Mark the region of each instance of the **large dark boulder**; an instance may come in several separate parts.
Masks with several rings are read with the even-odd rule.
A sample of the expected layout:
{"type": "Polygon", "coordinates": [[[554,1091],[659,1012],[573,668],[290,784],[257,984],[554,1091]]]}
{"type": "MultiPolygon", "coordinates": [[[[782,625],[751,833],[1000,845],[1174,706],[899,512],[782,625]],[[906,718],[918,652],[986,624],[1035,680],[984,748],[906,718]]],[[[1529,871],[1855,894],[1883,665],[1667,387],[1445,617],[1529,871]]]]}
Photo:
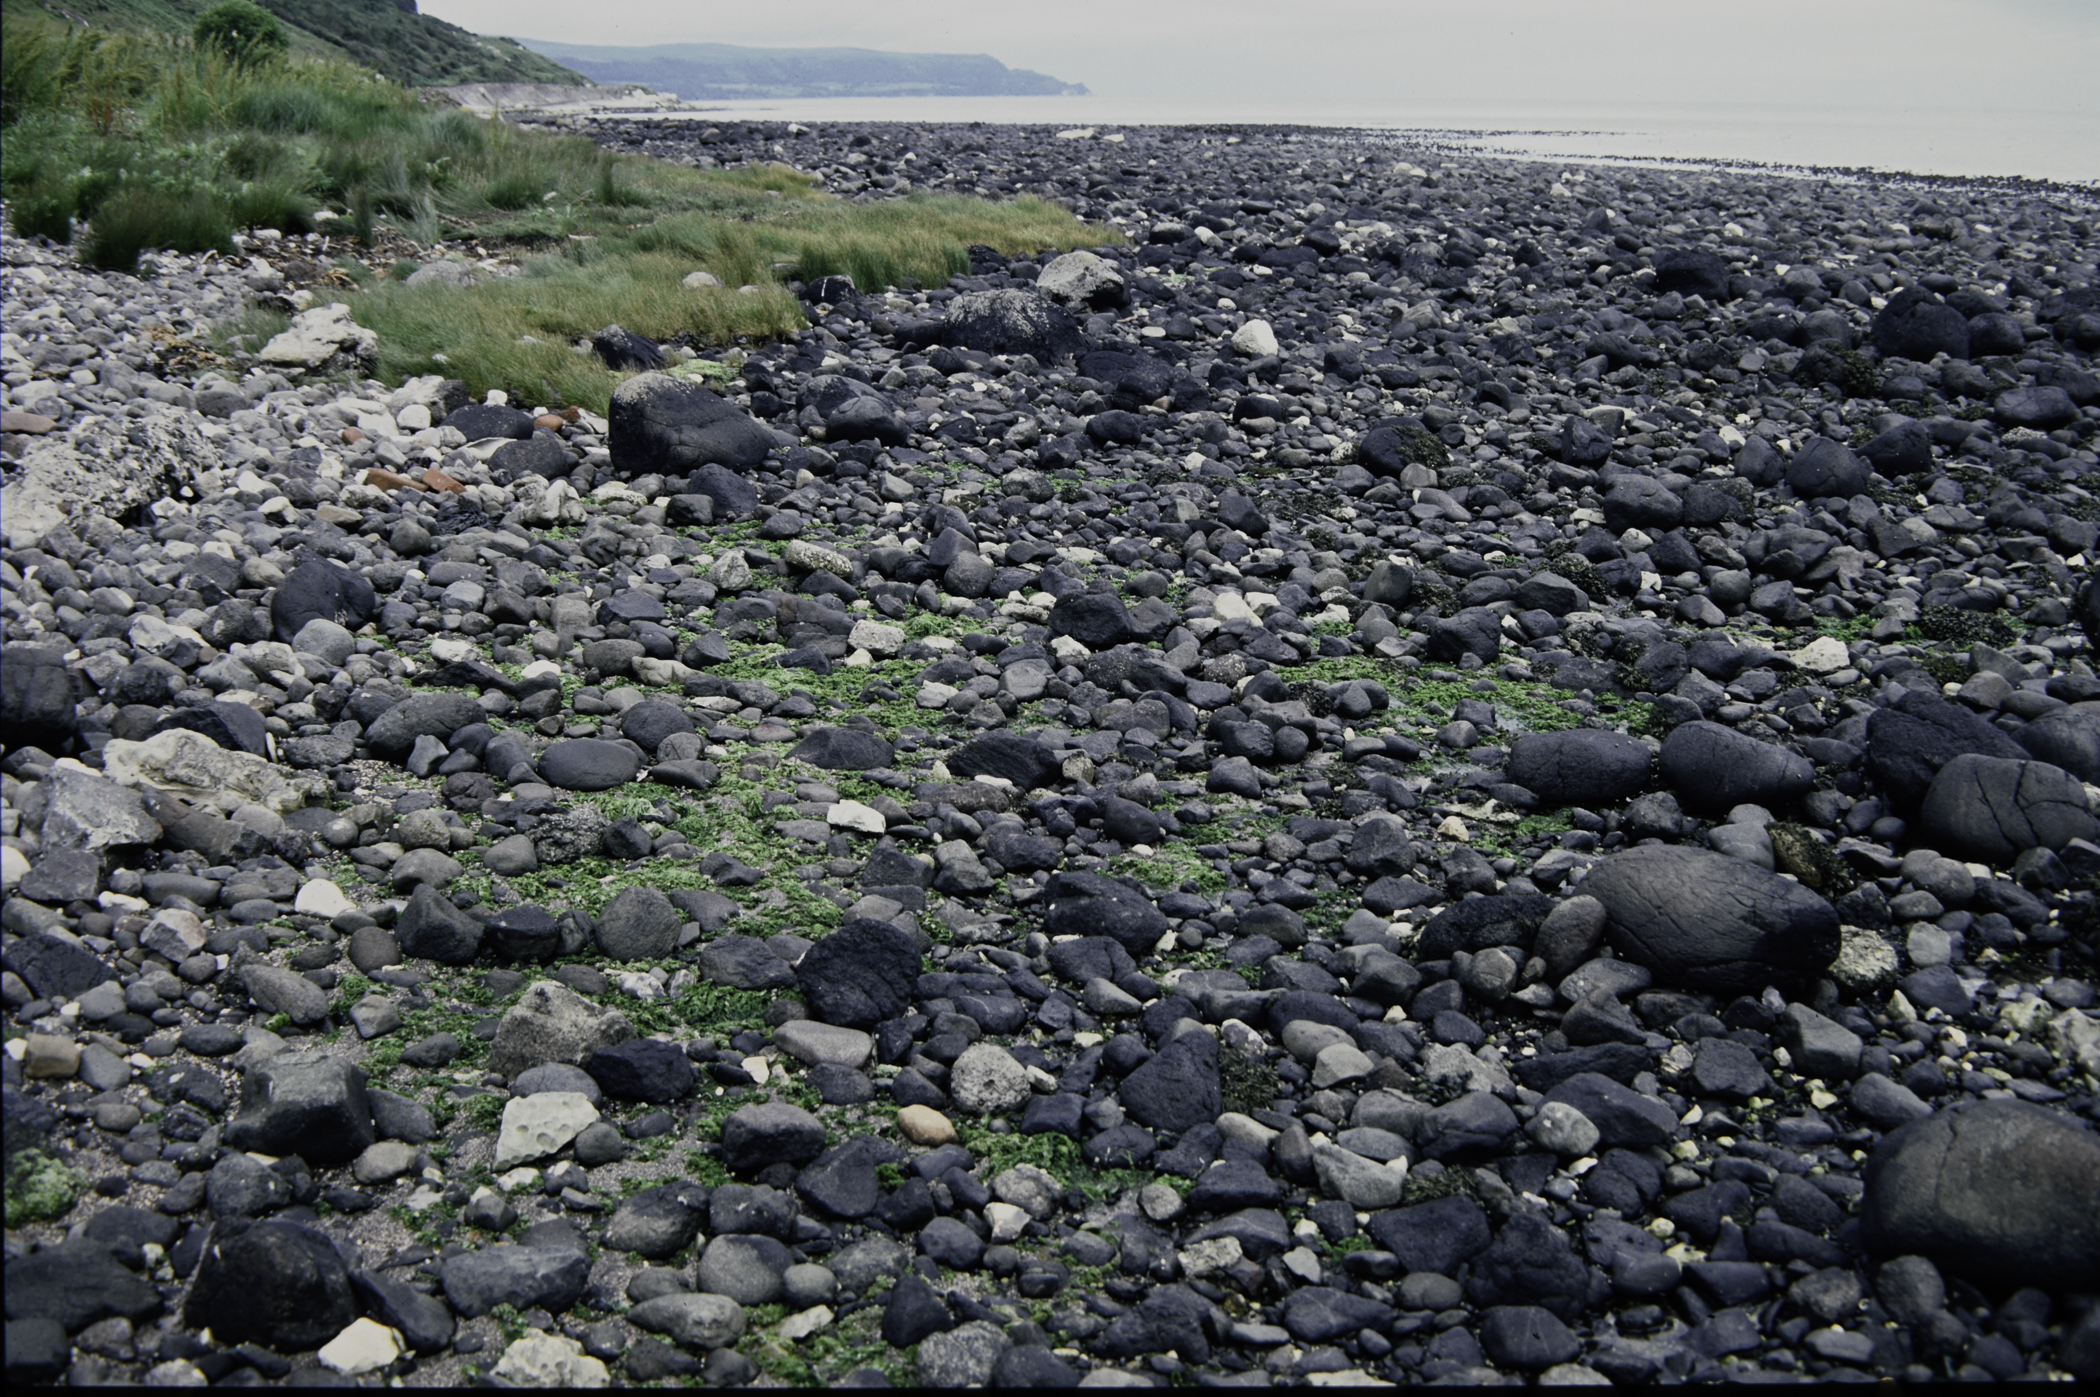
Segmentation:
{"type": "Polygon", "coordinates": [[[1105,650],[1130,639],[1133,633],[1129,615],[1120,597],[1114,593],[1089,591],[1071,594],[1059,600],[1050,613],[1048,627],[1053,636],[1068,636],[1095,651],[1105,650]]]}
{"type": "Polygon", "coordinates": [[[1122,1080],[1118,1093],[1119,1100],[1132,1119],[1154,1129],[1182,1132],[1214,1120],[1223,1110],[1218,1040],[1208,1033],[1192,1032],[1183,1034],[1122,1080]]]}
{"type": "Polygon", "coordinates": [[[1134,959],[1141,960],[1151,954],[1160,937],[1168,930],[1167,919],[1148,898],[1120,883],[1093,873],[1058,873],[1043,887],[1043,932],[1053,939],[1062,936],[1107,936],[1122,946],[1134,959]]]}
{"type": "Polygon", "coordinates": [[[824,1153],[825,1131],[823,1124],[807,1112],[788,1103],[775,1101],[743,1106],[725,1120],[720,1133],[724,1163],[733,1171],[757,1170],[776,1163],[806,1164],[824,1153]]]}
{"type": "Polygon", "coordinates": [[[1934,778],[1919,813],[1924,833],[1944,849],[1958,850],[1993,861],[2006,861],[2031,848],[2061,849],[2073,839],[2100,840],[2100,820],[2093,815],[2082,782],[2074,775],[2046,762],[2014,760],[1966,754],[1950,761],[1934,778]]]}
{"type": "Polygon", "coordinates": [[[663,368],[666,360],[657,342],[612,323],[592,335],[591,343],[593,350],[609,369],[620,371],[631,369],[652,370],[663,368]]]}
{"type": "Polygon", "coordinates": [[[814,730],[788,754],[824,770],[864,771],[887,767],[894,758],[892,746],[877,733],[852,728],[827,727],[814,730]]]}
{"type": "Polygon", "coordinates": [[[612,789],[632,781],[640,769],[641,759],[628,747],[608,739],[582,738],[555,742],[540,757],[539,774],[548,784],[562,789],[590,791],[612,789]]]}
{"type": "Polygon", "coordinates": [[[116,1250],[106,1242],[84,1238],[65,1242],[10,1260],[4,1269],[4,1302],[8,1323],[9,1364],[12,1369],[15,1323],[30,1320],[50,1320],[72,1333],[104,1319],[121,1317],[140,1324],[162,1313],[163,1299],[151,1283],[120,1263],[116,1250]]]}
{"type": "Polygon", "coordinates": [[[231,1220],[218,1223],[207,1240],[183,1316],[190,1328],[210,1328],[219,1343],[252,1342],[285,1351],[311,1350],[332,1339],[358,1317],[358,1307],[348,1268],[327,1235],[297,1223],[231,1220]]]}
{"type": "MultiPolygon", "coordinates": [[[[254,756],[269,757],[268,729],[261,714],[244,704],[216,701],[192,707],[169,710],[155,722],[150,735],[178,729],[199,732],[224,750],[244,752],[254,756]]],[[[475,722],[483,716],[477,708],[475,722]]]]}
{"type": "Polygon", "coordinates": [[[1466,1290],[1468,1298],[1480,1307],[1535,1303],[1565,1322],[1575,1320],[1586,1305],[1588,1271],[1568,1240],[1568,1235],[1539,1212],[1515,1211],[1485,1251],[1473,1259],[1466,1290]]]}
{"type": "Polygon", "coordinates": [[[1942,351],[1955,358],[1966,358],[1969,351],[1969,323],[1962,313],[1927,291],[1913,288],[1897,292],[1874,318],[1871,331],[1872,344],[1885,356],[1895,356],[1926,362],[1942,351]]]}
{"type": "Polygon", "coordinates": [[[451,1256],[443,1261],[438,1273],[446,1297],[460,1314],[472,1318],[487,1314],[501,1304],[521,1312],[538,1306],[558,1315],[570,1308],[583,1296],[591,1267],[590,1257],[580,1248],[565,1246],[498,1245],[451,1256]]]}
{"type": "Polygon", "coordinates": [[[488,714],[464,693],[435,692],[416,694],[391,707],[370,723],[365,734],[367,744],[379,755],[394,759],[410,751],[418,737],[426,735],[442,739],[463,728],[486,721],[488,714]]]}
{"type": "Polygon", "coordinates": [[[696,1070],[679,1045],[649,1038],[635,1038],[594,1051],[582,1066],[609,1098],[668,1104],[691,1094],[696,1084],[696,1070]]]}
{"type": "Polygon", "coordinates": [[[828,1024],[866,1029],[903,1013],[908,1007],[920,972],[921,954],[911,935],[891,923],[856,917],[817,942],[796,965],[796,976],[813,1018],[828,1024]]]}
{"type": "Polygon", "coordinates": [[[1079,324],[1070,311],[1037,292],[1005,289],[965,293],[950,302],[941,328],[941,340],[952,346],[1008,355],[1027,354],[1047,363],[1082,350],[1086,341],[1079,324]]]}
{"type": "Polygon", "coordinates": [[[468,915],[426,882],[417,885],[406,908],[400,913],[395,929],[402,953],[410,957],[433,960],[445,965],[470,965],[480,952],[484,934],[483,925],[468,915]]]}
{"type": "Polygon", "coordinates": [[[614,897],[598,916],[595,938],[599,948],[612,961],[643,961],[668,957],[676,948],[684,916],[664,893],[646,886],[629,886],[614,897]]]}
{"type": "Polygon", "coordinates": [[[1595,729],[1572,729],[1566,731],[1525,735],[1511,746],[1506,770],[1511,781],[1533,792],[1546,805],[1594,808],[1617,803],[1641,792],[1649,781],[1652,759],[1646,743],[1628,735],[1595,729]]]}
{"type": "Polygon", "coordinates": [[[686,493],[707,497],[711,502],[716,517],[744,518],[754,513],[759,505],[758,491],[745,477],[717,463],[708,463],[693,471],[685,484],[686,493]]]}
{"type": "Polygon", "coordinates": [[[1914,811],[1923,800],[1939,771],[1964,753],[2019,761],[2029,755],[2017,742],[1977,713],[1922,689],[1905,690],[1891,707],[1876,709],[1868,718],[1866,768],[1881,794],[1901,811],[1914,811]]]}
{"type": "Polygon", "coordinates": [[[225,1142],[235,1149],[281,1155],[295,1154],[315,1166],[345,1165],[376,1140],[376,1128],[363,1070],[346,1059],[316,1048],[285,1051],[250,1068],[243,1081],[240,1114],[225,1127],[225,1142]]]}
{"type": "Polygon", "coordinates": [[[1367,1229],[1380,1247],[1394,1254],[1406,1272],[1427,1272],[1455,1278],[1459,1267],[1490,1246],[1491,1234],[1486,1214],[1472,1197],[1462,1194],[1423,1203],[1374,1213],[1367,1229]]]}
{"type": "Polygon", "coordinates": [[[1684,499],[1660,481],[1649,477],[1628,473],[1613,480],[1601,503],[1608,527],[1617,532],[1637,528],[1653,532],[1677,528],[1683,521],[1684,499]]]}
{"type": "Polygon", "coordinates": [[[21,936],[6,952],[6,967],[16,972],[38,996],[62,1001],[74,999],[93,988],[117,977],[111,966],[64,926],[50,926],[21,936]]]}
{"type": "Polygon", "coordinates": [[[1659,763],[1662,778],[1687,807],[1720,813],[1747,802],[1779,810],[1807,794],[1814,782],[1814,766],[1808,758],[1714,722],[1701,720],[1678,725],[1663,743],[1659,763]]]}
{"type": "Polygon", "coordinates": [[[783,438],[707,388],[685,379],[651,371],[626,380],[614,390],[609,409],[607,443],[614,470],[628,476],[650,473],[685,474],[711,463],[745,470],[759,465],[783,438]]]}
{"type": "MultiPolygon", "coordinates": [[[[1444,959],[1459,951],[1474,953],[1494,947],[1529,947],[1536,933],[1553,910],[1554,900],[1539,894],[1467,898],[1451,905],[1435,916],[1424,929],[1415,953],[1424,960],[1444,959]]],[[[1527,957],[1518,955],[1520,964],[1527,957]]]]}
{"type": "Polygon", "coordinates": [[[695,725],[692,718],[674,704],[660,700],[646,700],[632,706],[619,718],[619,730],[622,735],[653,754],[667,738],[677,734],[695,732],[695,725]]]}
{"type": "Polygon", "coordinates": [[[293,568],[276,587],[269,606],[274,639],[290,644],[308,622],[318,619],[333,621],[354,632],[374,620],[378,613],[376,593],[366,578],[344,566],[302,549],[293,568]]]}
{"type": "Polygon", "coordinates": [[[1678,1117],[1667,1104],[1596,1072],[1579,1072],[1548,1091],[1544,1101],[1572,1106],[1598,1128],[1600,1148],[1646,1148],[1667,1144],[1675,1132],[1678,1117]]]}
{"type": "Polygon", "coordinates": [[[2016,742],[2035,758],[2066,770],[2083,782],[2100,785],[2100,717],[2082,707],[2074,707],[2047,714],[2025,725],[2016,736],[2016,742]]]}
{"type": "Polygon", "coordinates": [[[1717,253],[1700,249],[1671,249],[1659,253],[1654,260],[1654,289],[1658,295],[1675,291],[1685,296],[1698,295],[1710,301],[1728,300],[1730,271],[1728,263],[1717,253]]]}
{"type": "Polygon", "coordinates": [[[959,778],[970,779],[980,775],[996,776],[1010,781],[1017,791],[1025,792],[1056,785],[1061,778],[1062,768],[1055,751],[1038,740],[1005,729],[995,729],[949,754],[946,760],[950,772],[959,778]]]}
{"type": "Polygon", "coordinates": [[[534,431],[534,419],[529,413],[511,406],[469,403],[456,409],[443,419],[442,425],[460,430],[470,442],[493,438],[528,439],[534,431]]]}
{"type": "Polygon", "coordinates": [[[1802,447],[1786,465],[1785,480],[1796,494],[1804,498],[1847,497],[1864,492],[1873,474],[1866,460],[1841,443],[1819,435],[1802,447]]]}
{"type": "Polygon", "coordinates": [[[1580,890],[1602,902],[1608,915],[1607,934],[1618,955],[1650,968],[1662,983],[1719,992],[1755,991],[1770,983],[1794,985],[1815,979],[1839,949],[1838,916],[1831,904],[1804,886],[1749,862],[1708,850],[1652,844],[1615,854],[1591,869],[1580,890]]]}
{"type": "Polygon", "coordinates": [[[886,446],[901,446],[910,439],[910,426],[902,413],[875,387],[841,375],[824,374],[812,378],[800,394],[801,406],[814,409],[824,426],[827,440],[852,442],[872,439],[886,446]]]}
{"type": "Polygon", "coordinates": [[[1929,471],[1933,462],[1931,434],[1921,421],[1906,420],[1880,433],[1860,448],[1860,453],[1876,471],[1886,476],[1905,477],[1929,471]]]}
{"type": "Polygon", "coordinates": [[[539,427],[526,439],[507,442],[492,453],[487,464],[498,480],[515,481],[527,476],[537,476],[547,479],[564,478],[571,472],[580,458],[558,433],[539,427]]]}
{"type": "Polygon", "coordinates": [[[1986,1285],[2077,1291],[2100,1288],[2100,1139],[2067,1115],[2025,1102],[2004,1099],[1966,1102],[1897,1129],[1881,1141],[1866,1165],[1860,1215],[1868,1248],[1879,1256],[1924,1255],[1953,1273],[1986,1285]]]}
{"type": "Polygon", "coordinates": [[[2079,408],[2063,388],[2043,385],[2029,385],[2012,388],[1998,395],[1993,404],[1993,418],[2003,427],[2049,431],[2071,425],[2079,419],[2079,408]]]}
{"type": "Polygon", "coordinates": [[[1411,464],[1433,468],[1449,463],[1449,448],[1413,418],[1379,424],[1364,435],[1357,444],[1357,462],[1375,476],[1398,479],[1411,464]]]}
{"type": "Polygon", "coordinates": [[[1501,617],[1486,607],[1463,609],[1450,618],[1436,618],[1428,622],[1427,656],[1435,661],[1455,662],[1470,654],[1490,662],[1500,654],[1501,617]]]}
{"type": "Polygon", "coordinates": [[[75,734],[78,722],[75,706],[80,696],[75,678],[65,664],[66,647],[12,642],[0,650],[0,730],[6,731],[9,746],[38,746],[55,752],[75,734]]]}

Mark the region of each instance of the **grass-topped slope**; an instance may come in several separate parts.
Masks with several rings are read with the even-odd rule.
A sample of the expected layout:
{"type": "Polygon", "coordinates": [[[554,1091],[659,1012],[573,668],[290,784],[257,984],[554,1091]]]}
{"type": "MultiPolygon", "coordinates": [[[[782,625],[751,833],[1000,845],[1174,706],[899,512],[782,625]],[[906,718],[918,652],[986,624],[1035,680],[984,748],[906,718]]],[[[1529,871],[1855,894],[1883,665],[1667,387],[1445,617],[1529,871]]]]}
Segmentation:
{"type": "MultiPolygon", "coordinates": [[[[432,86],[476,82],[582,85],[590,79],[508,39],[480,36],[436,18],[401,8],[394,0],[258,0],[284,23],[293,56],[351,61],[378,70],[409,86],[432,86]]],[[[215,0],[0,0],[6,16],[86,24],[105,31],[185,37],[215,0]]]]}
{"type": "Polygon", "coordinates": [[[806,320],[780,277],[849,273],[863,288],[940,284],[968,267],[967,246],[982,242],[1010,255],[1102,243],[1116,238],[1037,198],[1003,204],[949,196],[866,204],[839,202],[784,165],[701,170],[603,150],[585,138],[532,132],[425,102],[393,83],[349,63],[289,58],[245,63],[185,39],[73,29],[9,17],[0,62],[5,139],[0,171],[16,232],[66,239],[85,221],[84,261],[130,271],[147,249],[231,252],[234,231],[263,227],[299,234],[325,227],[370,241],[381,221],[426,247],[451,238],[542,249],[519,276],[467,287],[379,285],[354,298],[357,319],[381,333],[383,377],[443,370],[480,393],[494,387],[604,410],[615,376],[573,351],[574,340],[615,321],[648,336],[722,344],[794,333],[806,320]],[[704,267],[725,285],[688,291],[683,278],[704,267]]]}

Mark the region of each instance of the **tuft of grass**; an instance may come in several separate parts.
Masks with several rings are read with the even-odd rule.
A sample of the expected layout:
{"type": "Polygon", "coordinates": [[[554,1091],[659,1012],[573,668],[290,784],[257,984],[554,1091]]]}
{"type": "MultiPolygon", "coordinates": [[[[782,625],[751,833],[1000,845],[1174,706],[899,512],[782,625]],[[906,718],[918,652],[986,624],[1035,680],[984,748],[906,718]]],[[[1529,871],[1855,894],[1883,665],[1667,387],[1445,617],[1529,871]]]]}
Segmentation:
{"type": "Polygon", "coordinates": [[[1156,1182],[1175,1184],[1173,1177],[1156,1175],[1151,1169],[1099,1169],[1085,1161],[1079,1141],[1069,1136],[1050,1133],[1028,1134],[997,1134],[972,1124],[958,1125],[958,1140],[976,1159],[978,1176],[987,1181],[1008,1169],[1025,1163],[1039,1167],[1062,1183],[1098,1201],[1156,1182]]]}
{"type": "Polygon", "coordinates": [[[621,1010],[638,1031],[645,1034],[682,1028],[701,1034],[728,1034],[763,1027],[765,1011],[772,997],[764,992],[740,990],[703,981],[668,999],[620,1003],[621,1010]]]}
{"type": "Polygon", "coordinates": [[[1224,1102],[1226,1110],[1244,1113],[1270,1108],[1281,1087],[1281,1080],[1274,1067],[1263,1058],[1229,1046],[1221,1052],[1220,1071],[1224,1102]]]}
{"type": "Polygon", "coordinates": [[[231,255],[233,226],[231,211],[204,189],[175,192],[149,188],[123,191],[99,203],[93,211],[90,232],[81,254],[82,261],[97,268],[130,272],[136,269],[141,254],[150,249],[165,249],[183,253],[218,252],[231,255]]]}

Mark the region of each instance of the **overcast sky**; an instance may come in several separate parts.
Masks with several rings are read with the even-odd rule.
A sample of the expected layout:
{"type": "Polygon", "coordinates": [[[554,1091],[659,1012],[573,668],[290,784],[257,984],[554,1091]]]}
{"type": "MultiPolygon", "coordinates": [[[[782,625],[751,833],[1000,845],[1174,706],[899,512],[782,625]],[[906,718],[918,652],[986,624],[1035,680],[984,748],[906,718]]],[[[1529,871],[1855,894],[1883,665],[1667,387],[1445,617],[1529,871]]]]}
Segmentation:
{"type": "Polygon", "coordinates": [[[653,0],[424,0],[422,10],[480,33],[601,45],[710,42],[773,47],[855,46],[895,51],[988,53],[1012,67],[1040,70],[1110,97],[1216,98],[1241,91],[1273,100],[1327,101],[1385,96],[1397,105],[1432,105],[1483,99],[1584,104],[1638,101],[1763,103],[1854,102],[1882,107],[2035,108],[2094,113],[2100,142],[2100,4],[2090,0],[1389,0],[1321,0],[1302,8],[1267,0],[1218,0],[1166,5],[1120,0],[1064,0],[1052,5],[967,5],[948,0],[796,0],[767,4],[679,4],[653,0]]]}

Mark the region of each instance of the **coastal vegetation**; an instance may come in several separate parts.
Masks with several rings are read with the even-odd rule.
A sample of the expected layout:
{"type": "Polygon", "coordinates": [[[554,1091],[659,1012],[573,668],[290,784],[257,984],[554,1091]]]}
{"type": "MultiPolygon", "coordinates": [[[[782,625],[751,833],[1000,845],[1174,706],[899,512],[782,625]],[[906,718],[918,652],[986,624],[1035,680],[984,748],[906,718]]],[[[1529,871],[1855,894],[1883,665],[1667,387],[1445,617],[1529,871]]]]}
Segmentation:
{"type": "Polygon", "coordinates": [[[1099,243],[1111,237],[1045,200],[922,196],[862,205],[838,199],[789,166],[768,162],[707,170],[603,150],[586,138],[533,131],[430,101],[376,73],[344,61],[301,58],[230,22],[231,5],[194,38],[73,28],[10,14],[0,70],[6,139],[0,171],[15,232],[78,242],[81,260],[98,268],[134,272],[147,251],[235,254],[235,233],[322,234],[314,250],[364,286],[350,297],[357,321],[379,331],[384,377],[436,371],[465,379],[476,392],[502,387],[602,409],[615,377],[574,343],[610,322],[660,340],[719,345],[792,334],[807,318],[785,281],[844,273],[862,287],[937,286],[968,269],[972,243],[1010,255],[1099,243]],[[370,274],[384,246],[405,273],[444,242],[470,248],[484,267],[446,284],[410,286],[370,274]],[[682,283],[698,269],[720,283],[691,289],[682,283]]]}

